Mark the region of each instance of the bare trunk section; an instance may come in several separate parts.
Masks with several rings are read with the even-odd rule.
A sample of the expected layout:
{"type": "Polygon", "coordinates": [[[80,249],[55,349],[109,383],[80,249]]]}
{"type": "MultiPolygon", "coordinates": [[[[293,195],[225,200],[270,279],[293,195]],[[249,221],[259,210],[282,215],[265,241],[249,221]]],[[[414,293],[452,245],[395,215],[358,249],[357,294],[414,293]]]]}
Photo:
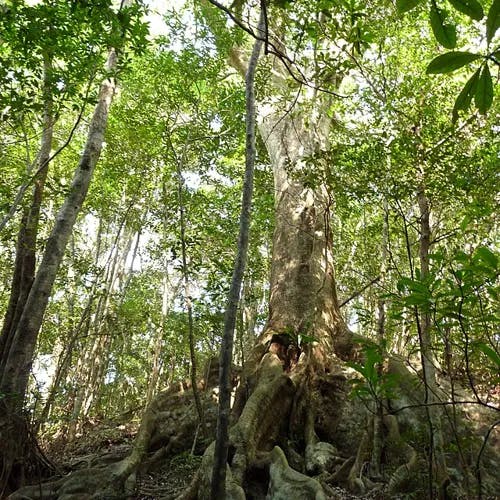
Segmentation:
{"type": "Polygon", "coordinates": [[[252,296],[254,283],[245,279],[242,288],[239,310],[238,326],[237,331],[237,350],[234,357],[234,362],[240,366],[244,366],[246,359],[245,353],[253,346],[255,339],[255,333],[259,304],[258,300],[252,296]]]}
{"type": "MultiPolygon", "coordinates": [[[[78,365],[77,384],[71,420],[68,429],[68,440],[73,440],[81,422],[87,417],[103,380],[108,364],[109,348],[112,338],[108,330],[108,321],[110,302],[112,293],[117,290],[117,282],[125,267],[125,263],[132,244],[133,236],[128,234],[125,225],[126,219],[125,215],[114,238],[112,246],[109,250],[109,256],[107,262],[105,276],[103,280],[104,290],[100,294],[96,309],[89,330],[92,336],[93,341],[87,345],[87,349],[83,356],[83,362],[78,365]],[[120,249],[122,239],[124,240],[123,249],[120,249]]],[[[96,264],[98,259],[97,255],[96,264]]]]}
{"type": "Polygon", "coordinates": [[[34,281],[36,262],[36,250],[39,219],[45,184],[48,172],[48,166],[52,144],[54,122],[53,109],[51,73],[51,59],[46,55],[44,63],[43,99],[44,103],[42,132],[39,151],[32,169],[37,172],[34,182],[31,205],[24,210],[16,247],[16,256],[9,300],[0,338],[0,380],[2,375],[18,324],[26,301],[34,281]]]}
{"type": "MultiPolygon", "coordinates": [[[[430,310],[422,310],[419,316],[419,336],[425,388],[425,403],[429,405],[426,409],[429,421],[431,445],[430,454],[430,462],[435,471],[440,489],[439,496],[445,498],[446,483],[449,482],[443,444],[444,444],[440,416],[441,411],[439,407],[434,405],[440,401],[436,375],[436,360],[432,349],[431,320],[430,310]]],[[[423,184],[418,188],[417,198],[420,214],[420,235],[419,242],[420,280],[424,281],[429,275],[429,258],[431,230],[430,221],[430,204],[425,192],[425,188],[423,184]]],[[[430,482],[433,476],[430,470],[430,482]]]]}
{"type": "Polygon", "coordinates": [[[163,338],[165,331],[164,325],[169,312],[180,285],[180,283],[173,285],[169,281],[167,273],[167,267],[165,264],[165,274],[162,285],[162,299],[161,324],[157,329],[152,344],[151,376],[149,377],[146,399],[146,404],[149,405],[157,391],[158,381],[160,377],[161,363],[161,357],[163,349],[163,338]]]}
{"type": "Polygon", "coordinates": [[[314,189],[304,186],[300,180],[296,180],[292,175],[299,175],[306,159],[329,146],[330,121],[319,102],[317,108],[310,117],[303,114],[297,116],[272,109],[266,113],[264,107],[260,132],[268,150],[274,172],[276,199],[276,217],[271,268],[271,283],[267,334],[292,332],[297,338],[302,334],[312,335],[318,342],[315,354],[320,363],[327,363],[326,354],[334,351],[334,341],[340,352],[348,346],[344,344],[347,332],[340,314],[335,288],[330,223],[330,213],[331,199],[325,187],[320,185],[314,189]]]}
{"type": "Polygon", "coordinates": [[[96,315],[96,322],[94,332],[96,336],[101,338],[100,349],[97,356],[92,363],[92,373],[87,390],[82,415],[84,419],[88,417],[91,409],[94,404],[99,401],[100,388],[104,381],[109,364],[111,343],[113,342],[113,336],[110,330],[110,312],[111,299],[114,293],[121,293],[121,288],[120,281],[124,274],[126,265],[126,260],[132,246],[133,236],[125,225],[126,221],[126,214],[122,221],[119,233],[123,242],[120,246],[120,237],[117,235],[114,251],[114,255],[109,273],[106,279],[106,287],[102,296],[103,302],[99,317],[96,315]]]}
{"type": "Polygon", "coordinates": [[[204,415],[198,390],[197,383],[197,366],[195,348],[193,309],[190,288],[190,273],[188,264],[188,260],[186,238],[186,207],[184,204],[184,181],[182,175],[189,143],[189,132],[181,155],[177,155],[171,140],[170,145],[175,158],[177,182],[177,193],[179,214],[182,270],[182,278],[184,301],[184,305],[187,313],[188,321],[188,334],[190,357],[190,376],[193,395],[200,425],[204,434],[205,430],[204,415]]]}
{"type": "MultiPolygon", "coordinates": [[[[370,465],[372,477],[377,478],[382,478],[382,473],[381,464],[382,458],[384,431],[383,425],[384,411],[384,405],[386,402],[382,400],[380,395],[380,398],[375,400],[375,411],[373,417],[373,434],[372,453],[370,465]]],[[[381,250],[380,281],[381,288],[385,287],[386,279],[389,237],[389,222],[388,203],[384,199],[384,217],[381,250]]],[[[386,303],[384,298],[379,297],[377,307],[378,311],[377,324],[377,342],[382,350],[384,345],[385,337],[386,303]]],[[[377,372],[380,379],[383,375],[383,362],[377,364],[377,372]]]]}
{"type": "MultiPolygon", "coordinates": [[[[67,429],[67,437],[68,441],[73,440],[76,434],[78,418],[83,403],[81,386],[82,387],[89,367],[88,354],[90,343],[89,335],[92,327],[92,312],[94,307],[94,303],[98,296],[98,289],[100,285],[99,279],[95,279],[88,297],[87,305],[81,318],[79,326],[81,337],[87,339],[82,341],[79,347],[80,354],[76,362],[76,366],[68,381],[72,388],[68,400],[67,407],[71,414],[67,429]]],[[[96,249],[94,259],[94,265],[98,269],[102,245],[103,223],[100,218],[96,238],[96,249]]],[[[80,336],[78,334],[74,339],[75,345],[80,336]]],[[[72,354],[68,353],[69,362],[72,354]]]]}
{"type": "MultiPolygon", "coordinates": [[[[93,172],[101,151],[108,114],[115,87],[114,79],[110,78],[101,85],[98,101],[90,125],[87,142],[74,175],[73,181],[65,201],[58,214],[52,231],[47,241],[42,261],[25,304],[8,353],[5,353],[6,359],[0,383],[0,391],[6,395],[2,402],[3,417],[0,422],[0,434],[4,443],[0,458],[3,484],[8,484],[7,488],[18,486],[18,478],[13,477],[11,473],[19,475],[13,467],[16,462],[19,467],[24,468],[22,453],[20,455],[19,434],[15,431],[18,427],[37,339],[54,281],[78,214],[86,196],[93,172]]],[[[116,68],[117,58],[116,52],[111,50],[106,68],[111,72],[116,68]]]]}
{"type": "Polygon", "coordinates": [[[66,378],[75,346],[83,331],[85,322],[87,322],[90,314],[90,310],[92,302],[92,297],[83,312],[78,323],[70,333],[65,345],[59,357],[56,370],[48,392],[48,395],[40,415],[37,426],[37,431],[42,431],[46,423],[49,416],[62,382],[66,378]]]}
{"type": "MultiPolygon", "coordinates": [[[[226,498],[226,476],[229,442],[229,424],[231,389],[231,368],[233,356],[233,341],[242,282],[246,265],[250,227],[251,207],[253,192],[253,180],[256,152],[255,125],[256,121],[254,79],[262,44],[262,40],[256,40],[249,61],[245,79],[246,103],[246,130],[245,171],[237,252],[224,320],[224,329],[220,355],[219,396],[219,407],[213,469],[211,481],[210,498],[216,500],[226,498]]],[[[265,14],[263,9],[260,14],[257,33],[265,33],[265,14]]]]}

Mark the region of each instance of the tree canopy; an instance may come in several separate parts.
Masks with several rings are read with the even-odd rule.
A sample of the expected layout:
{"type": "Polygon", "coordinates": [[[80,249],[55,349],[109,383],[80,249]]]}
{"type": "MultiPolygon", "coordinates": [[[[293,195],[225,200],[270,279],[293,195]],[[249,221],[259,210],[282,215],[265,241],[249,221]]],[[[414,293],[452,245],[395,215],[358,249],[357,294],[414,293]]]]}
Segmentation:
{"type": "MultiPolygon", "coordinates": [[[[68,446],[84,434],[89,422],[122,421],[127,415],[160,414],[158,399],[176,387],[206,389],[212,365],[219,352],[236,254],[248,135],[256,132],[254,186],[246,266],[240,290],[232,289],[235,306],[233,373],[240,382],[234,412],[244,419],[249,395],[258,393],[257,380],[271,379],[272,363],[254,380],[246,367],[272,352],[298,389],[290,401],[289,444],[268,445],[271,468],[282,462],[320,482],[335,470],[310,466],[309,450],[329,437],[316,416],[304,417],[309,401],[324,401],[311,373],[334,374],[337,361],[349,373],[351,398],[371,415],[365,436],[355,435],[360,450],[341,483],[362,494],[369,488],[362,462],[370,463],[370,483],[379,482],[393,494],[400,488],[396,464],[381,472],[384,459],[376,444],[377,425],[385,427],[388,443],[397,433],[385,417],[403,414],[408,405],[426,409],[421,430],[409,428],[400,447],[409,469],[424,474],[430,486],[410,485],[431,497],[452,482],[468,498],[492,493],[491,465],[499,462],[487,444],[498,420],[500,350],[498,333],[499,259],[498,255],[500,0],[277,0],[260,2],[200,0],[173,7],[170,2],[36,1],[3,0],[0,6],[0,313],[5,320],[0,347],[0,382],[24,331],[8,328],[13,295],[17,295],[19,319],[51,247],[61,253],[53,284],[46,292],[42,328],[33,328],[33,352],[27,356],[25,393],[2,380],[0,400],[27,415],[27,424],[49,453],[58,442],[68,446]],[[66,207],[79,188],[78,170],[85,172],[89,154],[94,162],[64,245],[53,241],[66,207]],[[255,40],[263,46],[255,76],[255,123],[248,129],[244,76],[255,40]],[[396,357],[420,380],[426,397],[418,404],[401,395],[403,382],[388,368],[396,357]],[[473,405],[477,442],[472,442],[454,410],[467,411],[473,405]],[[455,435],[450,443],[436,440],[443,428],[434,407],[443,407],[455,435]],[[425,473],[411,454],[423,440],[430,445],[425,473]],[[102,137],[96,154],[91,138],[99,118],[102,137]],[[369,460],[358,442],[374,441],[369,460]],[[301,369],[301,353],[316,361],[301,369]],[[299,416],[306,433],[297,438],[299,416]],[[110,115],[99,110],[105,99],[110,115]],[[33,270],[19,263],[32,259],[33,270]],[[449,461],[440,469],[439,454],[449,461]]],[[[190,451],[199,455],[209,443],[211,415],[202,392],[190,451]]],[[[231,458],[228,478],[240,487],[258,481],[231,458]]],[[[0,496],[23,484],[0,474],[0,496]]],[[[283,380],[274,386],[284,397],[291,389],[283,380]]],[[[240,457],[233,431],[229,454],[240,457]]],[[[258,452],[246,459],[258,470],[258,452]]],[[[347,447],[335,442],[345,460],[347,447]]]]}

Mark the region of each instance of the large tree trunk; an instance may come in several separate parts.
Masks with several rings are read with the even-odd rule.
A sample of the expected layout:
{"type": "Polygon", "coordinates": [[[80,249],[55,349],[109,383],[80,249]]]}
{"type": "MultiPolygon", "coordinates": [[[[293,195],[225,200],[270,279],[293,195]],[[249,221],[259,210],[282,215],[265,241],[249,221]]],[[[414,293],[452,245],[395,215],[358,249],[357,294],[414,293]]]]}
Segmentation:
{"type": "MultiPolygon", "coordinates": [[[[78,214],[86,196],[96,163],[100,155],[110,106],[115,87],[115,79],[111,78],[102,83],[98,101],[90,125],[87,142],[74,175],[73,181],[65,201],[58,214],[52,231],[47,241],[42,261],[26,301],[8,352],[4,352],[4,366],[0,382],[0,390],[5,396],[1,401],[0,435],[2,443],[0,454],[1,484],[5,484],[5,489],[14,489],[23,481],[24,471],[29,461],[25,456],[26,426],[22,414],[22,410],[37,339],[54,281],[78,214]]],[[[110,72],[116,68],[117,56],[113,49],[109,56],[107,66],[110,72]]]]}
{"type": "MultiPolygon", "coordinates": [[[[319,455],[326,449],[329,460],[334,458],[333,446],[320,442],[315,431],[316,412],[311,399],[318,394],[314,387],[322,376],[334,371],[335,350],[343,357],[349,355],[351,350],[350,335],[340,314],[336,293],[329,219],[331,200],[326,187],[321,184],[313,188],[305,186],[300,177],[308,159],[329,147],[330,121],[325,109],[328,99],[312,95],[291,111],[286,105],[271,101],[258,103],[258,130],[267,149],[273,171],[275,192],[275,227],[273,243],[268,321],[247,363],[233,409],[234,424],[229,433],[229,452],[226,465],[226,497],[245,498],[245,491],[252,491],[252,479],[259,469],[268,467],[270,475],[268,494],[277,499],[290,494],[304,498],[324,498],[320,483],[290,468],[285,454],[278,444],[286,448],[289,458],[299,452],[306,453],[301,469],[309,471],[316,470],[319,455]],[[299,444],[298,450],[289,444],[292,440],[299,444]]],[[[216,466],[211,445],[205,453],[196,489],[198,498],[214,498],[209,486],[212,468],[216,466]]],[[[286,70],[275,60],[274,84],[285,91],[287,77],[286,70]]],[[[243,74],[247,65],[239,50],[233,49],[230,56],[230,63],[243,74]]]]}
{"type": "Polygon", "coordinates": [[[266,145],[274,172],[276,201],[275,206],[276,221],[273,242],[269,307],[269,318],[265,333],[267,341],[274,333],[291,334],[300,340],[300,335],[312,336],[318,342],[314,350],[316,361],[326,366],[335,346],[346,355],[349,350],[348,334],[340,313],[335,288],[330,221],[331,198],[325,186],[321,185],[314,188],[307,187],[297,178],[307,158],[327,148],[329,144],[330,121],[321,105],[321,100],[317,99],[317,104],[310,113],[302,112],[289,113],[264,106],[261,115],[260,133],[266,145]]]}

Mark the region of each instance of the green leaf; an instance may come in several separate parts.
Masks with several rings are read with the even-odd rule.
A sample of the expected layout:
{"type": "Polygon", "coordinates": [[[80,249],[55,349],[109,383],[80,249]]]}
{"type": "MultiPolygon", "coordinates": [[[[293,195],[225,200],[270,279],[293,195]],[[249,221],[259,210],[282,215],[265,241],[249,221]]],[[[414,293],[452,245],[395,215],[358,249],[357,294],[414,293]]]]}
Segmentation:
{"type": "Polygon", "coordinates": [[[484,12],[482,7],[480,3],[476,0],[449,0],[455,9],[465,14],[471,18],[478,21],[484,17],[484,12]]]}
{"type": "Polygon", "coordinates": [[[439,251],[437,251],[437,252],[429,254],[429,258],[433,261],[437,263],[442,262],[444,259],[444,254],[439,251]]]}
{"type": "Polygon", "coordinates": [[[445,11],[432,6],[429,14],[431,27],[437,41],[446,48],[451,49],[456,48],[456,27],[453,25],[445,23],[446,16],[445,11]]]}
{"type": "Polygon", "coordinates": [[[498,256],[493,253],[489,248],[482,246],[477,248],[475,253],[478,258],[486,264],[493,269],[496,269],[498,265],[498,256]]]}
{"type": "Polygon", "coordinates": [[[366,378],[366,373],[365,368],[361,365],[357,363],[353,362],[347,362],[346,365],[355,370],[366,378]]]}
{"type": "Polygon", "coordinates": [[[279,8],[284,9],[285,9],[290,5],[291,1],[292,0],[276,0],[276,4],[279,8]]]}
{"type": "Polygon", "coordinates": [[[494,0],[488,12],[486,24],[486,35],[488,44],[490,43],[500,26],[500,0],[494,0]]]}
{"type": "Polygon", "coordinates": [[[430,62],[426,70],[427,74],[449,73],[474,61],[482,57],[479,55],[464,51],[452,51],[436,57],[430,62]]]}
{"type": "Polygon", "coordinates": [[[413,293],[404,299],[404,303],[408,306],[419,306],[423,307],[428,305],[429,303],[429,298],[428,296],[423,294],[413,293]]]}
{"type": "Polygon", "coordinates": [[[428,295],[429,291],[427,286],[424,284],[418,281],[412,281],[409,285],[410,290],[414,291],[415,292],[420,293],[424,295],[428,295]]]}
{"type": "Polygon", "coordinates": [[[485,64],[480,75],[476,90],[475,97],[475,103],[478,109],[481,114],[485,114],[492,104],[493,100],[493,85],[491,75],[489,69],[488,64],[485,64]]]}
{"type": "Polygon", "coordinates": [[[488,357],[494,364],[500,368],[500,357],[491,347],[486,344],[482,342],[478,342],[477,345],[478,349],[488,356],[488,357]]]}
{"type": "Polygon", "coordinates": [[[301,344],[317,342],[319,341],[314,337],[309,335],[304,334],[300,334],[300,342],[301,344]]]}
{"type": "MultiPolygon", "coordinates": [[[[456,99],[452,114],[454,115],[452,121],[456,122],[458,118],[458,110],[467,110],[471,103],[472,99],[475,94],[479,78],[480,72],[480,67],[466,83],[462,90],[456,99]]],[[[464,231],[470,221],[467,216],[462,223],[461,227],[464,231]],[[463,223],[466,225],[462,227],[463,223]]]]}
{"type": "Polygon", "coordinates": [[[422,0],[396,0],[396,7],[398,12],[402,14],[411,10],[417,6],[418,4],[422,2],[422,0]]]}

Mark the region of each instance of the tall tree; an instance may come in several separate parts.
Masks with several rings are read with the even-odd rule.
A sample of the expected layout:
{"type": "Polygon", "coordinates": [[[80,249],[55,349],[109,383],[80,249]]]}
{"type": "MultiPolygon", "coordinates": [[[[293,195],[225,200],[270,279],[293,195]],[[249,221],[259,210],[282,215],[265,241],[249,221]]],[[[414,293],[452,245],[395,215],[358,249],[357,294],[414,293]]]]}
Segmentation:
{"type": "Polygon", "coordinates": [[[233,357],[234,334],[236,325],[237,312],[248,252],[251,211],[256,153],[256,120],[254,83],[257,66],[262,46],[262,38],[266,30],[265,21],[265,12],[261,10],[257,27],[257,37],[248,64],[245,77],[246,117],[245,179],[243,186],[243,192],[237,252],[224,320],[224,332],[221,345],[219,389],[219,410],[217,424],[217,435],[214,453],[214,464],[212,476],[211,493],[211,499],[225,498],[226,468],[229,444],[228,436],[231,390],[231,368],[233,357]]]}
{"type": "MultiPolygon", "coordinates": [[[[408,490],[459,496],[461,482],[453,477],[455,489],[448,489],[448,477],[433,472],[445,466],[439,456],[426,475],[421,466],[429,446],[441,454],[436,422],[452,435],[456,428],[433,407],[457,402],[426,397],[425,391],[437,386],[426,371],[423,384],[418,370],[431,359],[442,340],[433,334],[442,326],[429,313],[446,321],[448,340],[465,337],[465,366],[469,373],[474,345],[467,327],[467,294],[479,293],[471,276],[482,268],[490,285],[498,259],[485,248],[450,263],[455,271],[443,286],[444,267],[432,270],[431,238],[436,234],[424,202],[421,214],[415,202],[419,192],[425,195],[434,215],[443,200],[435,195],[452,179],[460,140],[440,150],[442,134],[450,122],[444,113],[428,113],[427,103],[452,102],[452,90],[428,86],[421,65],[432,52],[425,43],[409,44],[399,23],[390,34],[386,25],[396,21],[385,2],[322,2],[318,4],[297,0],[293,2],[215,4],[219,11],[202,2],[195,50],[229,54],[231,65],[242,75],[248,71],[251,45],[237,30],[243,28],[265,45],[266,56],[257,73],[257,120],[262,158],[267,157],[274,173],[275,211],[269,316],[239,378],[232,414],[223,414],[229,430],[205,450],[200,469],[184,498],[232,497],[319,498],[336,495],[330,486],[344,486],[360,493],[376,487],[395,497],[408,490]],[[358,308],[359,330],[366,338],[351,334],[341,316],[333,270],[333,258],[352,268],[342,279],[346,308],[356,302],[364,307],[365,318],[358,308]],[[427,147],[425,162],[420,161],[414,126],[422,112],[426,115],[422,129],[427,147]],[[405,69],[395,76],[383,61],[392,58],[395,47],[405,54],[396,65],[405,69]],[[386,353],[382,340],[403,344],[400,350],[408,359],[386,353]],[[423,343],[419,343],[417,328],[408,321],[416,306],[415,322],[426,321],[423,343]],[[256,13],[261,7],[268,21],[263,37],[256,29],[256,13]],[[421,163],[426,165],[425,185],[414,181],[421,163]],[[380,35],[363,62],[362,49],[374,40],[373,30],[380,35]],[[357,273],[368,279],[359,287],[349,281],[357,273]],[[373,285],[378,283],[392,293],[378,297],[373,285]],[[378,338],[374,319],[378,302],[381,306],[378,338]],[[347,399],[351,380],[360,399],[347,399]],[[368,409],[376,408],[376,418],[362,406],[368,396],[368,409]],[[336,94],[344,75],[342,103],[336,94]],[[408,339],[398,342],[402,323],[408,339]],[[433,307],[445,298],[450,309],[433,307]],[[404,309],[403,321],[397,318],[397,307],[404,309]],[[227,14],[238,27],[227,25],[227,14]],[[432,423],[429,437],[426,412],[432,423]],[[404,276],[414,269],[413,279],[404,276]],[[412,376],[405,366],[415,367],[412,376]]],[[[188,391],[172,387],[153,398],[145,412],[130,456],[110,466],[77,471],[69,477],[21,492],[28,496],[62,496],[76,491],[105,496],[129,493],[137,471],[147,467],[146,453],[154,451],[152,460],[169,453],[183,440],[183,449],[190,449],[197,419],[188,391]],[[171,403],[189,400],[180,425],[171,423],[171,403]]],[[[130,101],[124,112],[127,121],[133,108],[135,124],[151,120],[151,149],[155,148],[166,121],[173,122],[170,110],[191,90],[207,89],[181,74],[166,107],[156,104],[163,98],[165,71],[158,71],[156,88],[145,96],[144,105],[130,101]]],[[[227,255],[230,242],[221,246],[210,230],[235,234],[234,225],[226,222],[235,215],[234,200],[226,198],[232,209],[216,204],[217,224],[207,223],[207,204],[190,205],[190,221],[196,212],[208,227],[197,233],[207,250],[227,255]]],[[[192,278],[200,268],[216,266],[214,273],[200,274],[199,286],[210,288],[216,277],[227,276],[227,259],[199,259],[194,261],[192,278]]],[[[152,274],[144,273],[137,282],[143,294],[156,298],[159,280],[144,286],[152,274]]],[[[186,185],[184,202],[201,199],[209,190],[186,185]]],[[[459,439],[444,445],[448,465],[456,461],[459,439]]],[[[179,143],[188,135],[197,136],[193,122],[181,120],[179,143]]],[[[173,40],[162,40],[158,51],[171,61],[184,58],[167,50],[173,40]]],[[[231,332],[229,328],[222,373],[230,364],[231,332]]],[[[495,351],[485,345],[473,354],[496,360],[495,351]]],[[[189,101],[174,115],[192,117],[194,105],[189,101]]],[[[416,13],[410,34],[427,32],[416,13]]],[[[199,391],[202,405],[213,405],[212,391],[199,391]]],[[[227,378],[220,383],[220,399],[228,402],[227,378]]],[[[187,356],[177,353],[176,374],[186,365],[187,356]]],[[[166,205],[175,197],[175,188],[158,199],[166,205]]],[[[216,129],[218,115],[207,115],[211,126],[202,130],[216,129]]],[[[197,256],[198,245],[185,238],[191,252],[197,256]]],[[[136,299],[135,310],[154,310],[136,299]]],[[[199,154],[212,169],[217,159],[199,154]]],[[[204,67],[191,53],[192,45],[185,58],[204,67]]],[[[165,213],[155,200],[151,213],[165,213]]],[[[226,136],[222,118],[219,149],[226,136]]],[[[165,168],[161,155],[150,160],[165,168]]],[[[228,105],[226,97],[217,103],[217,110],[228,105]]],[[[206,180],[207,169],[192,176],[206,180]]],[[[166,246],[159,245],[163,268],[166,246]]],[[[208,369],[199,387],[207,387],[208,369]]],[[[175,222],[169,226],[172,233],[178,232],[175,222]]],[[[457,245],[466,241],[457,235],[457,245]]]]}
{"type": "MultiPolygon", "coordinates": [[[[118,57],[117,53],[118,45],[110,50],[106,65],[106,71],[109,75],[101,85],[96,106],[89,127],[87,141],[74,175],[71,187],[63,205],[59,211],[53,228],[45,246],[43,257],[25,302],[14,332],[7,332],[11,339],[3,344],[9,348],[2,352],[2,371],[0,375],[0,390],[4,396],[1,401],[2,409],[2,418],[0,422],[0,430],[4,443],[0,458],[2,474],[3,491],[8,491],[16,488],[24,481],[25,475],[34,472],[29,470],[30,466],[37,468],[29,462],[36,461],[36,451],[31,442],[22,411],[37,339],[54,282],[75,222],[86,196],[93,173],[101,152],[108,115],[116,84],[114,74],[117,68],[118,57]]],[[[121,43],[124,33],[118,24],[118,39],[121,43]]]]}

